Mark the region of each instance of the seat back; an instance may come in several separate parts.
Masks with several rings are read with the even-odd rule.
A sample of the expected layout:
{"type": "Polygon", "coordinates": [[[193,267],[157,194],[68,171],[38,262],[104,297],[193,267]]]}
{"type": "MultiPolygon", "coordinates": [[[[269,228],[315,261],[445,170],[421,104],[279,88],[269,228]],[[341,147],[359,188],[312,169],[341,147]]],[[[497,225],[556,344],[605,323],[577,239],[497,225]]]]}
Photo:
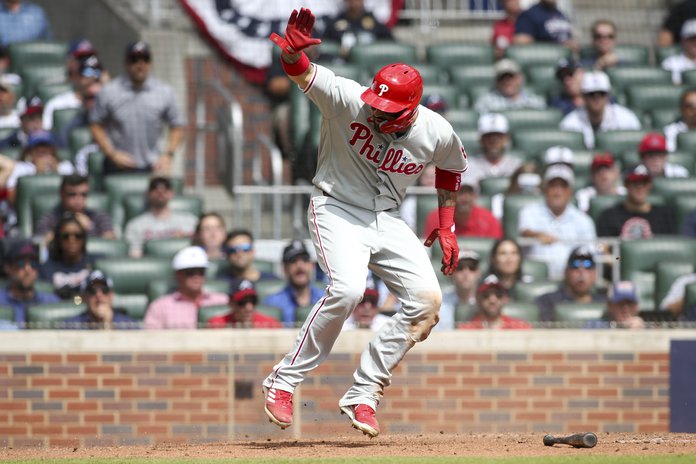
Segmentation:
{"type": "Polygon", "coordinates": [[[19,178],[17,182],[15,208],[17,214],[18,224],[19,233],[27,238],[33,236],[33,220],[31,208],[31,203],[32,199],[37,197],[48,198],[57,198],[62,178],[59,174],[41,174],[43,175],[24,176],[19,178]]]}
{"type": "MultiPolygon", "coordinates": [[[[477,252],[480,258],[480,264],[483,273],[487,267],[493,245],[496,239],[484,237],[457,237],[458,246],[461,251],[465,250],[469,250],[477,252]]],[[[437,245],[433,245],[431,248],[432,257],[431,258],[437,265],[438,270],[442,259],[442,249],[437,245]]]]}
{"type": "Polygon", "coordinates": [[[43,329],[58,328],[60,322],[66,319],[80,314],[86,310],[85,305],[77,305],[71,301],[65,301],[63,302],[49,303],[30,305],[27,310],[27,328],[34,329],[43,329]]]}
{"type": "Polygon", "coordinates": [[[548,108],[546,109],[519,109],[509,110],[502,112],[507,118],[509,123],[510,131],[513,132],[529,129],[545,129],[550,127],[555,128],[562,117],[562,112],[556,108],[548,108]]]}
{"type": "Polygon", "coordinates": [[[95,256],[106,257],[128,257],[128,244],[124,240],[118,239],[111,239],[93,236],[88,237],[86,246],[88,254],[95,256]]]}
{"type": "MultiPolygon", "coordinates": [[[[299,327],[303,324],[311,312],[313,306],[305,306],[301,307],[297,307],[295,314],[295,325],[299,327]]],[[[277,308],[270,306],[265,306],[266,310],[269,311],[278,310],[278,317],[275,317],[280,321],[282,321],[282,312],[277,308]]]]}
{"type": "Polygon", "coordinates": [[[68,144],[69,148],[73,154],[77,153],[81,149],[92,142],[92,135],[90,129],[87,127],[77,127],[69,131],[68,138],[68,144]]]}
{"type": "Polygon", "coordinates": [[[683,314],[682,318],[691,321],[696,321],[696,283],[692,283],[687,285],[685,291],[684,303],[683,308],[683,314]]]}
{"type": "Polygon", "coordinates": [[[595,148],[599,151],[609,151],[613,153],[621,153],[630,150],[635,150],[646,133],[646,131],[640,130],[619,130],[617,131],[596,132],[595,137],[595,148]]]}
{"type": "MultiPolygon", "coordinates": [[[[526,84],[533,89],[537,93],[541,95],[557,95],[561,90],[561,85],[556,76],[556,65],[540,65],[525,68],[526,84]]],[[[556,120],[555,127],[560,120],[556,120]]]]}
{"type": "Polygon", "coordinates": [[[681,232],[681,228],[685,220],[690,213],[696,210],[696,196],[686,195],[678,195],[672,198],[673,205],[675,214],[676,230],[681,232]]]}
{"type": "Polygon", "coordinates": [[[518,229],[518,225],[519,213],[521,209],[530,204],[543,201],[543,196],[538,194],[523,194],[519,195],[510,195],[506,196],[503,202],[503,235],[512,238],[516,238],[519,236],[518,229]]]}
{"type": "MultiPolygon", "coordinates": [[[[66,92],[72,89],[70,83],[66,82],[52,82],[38,85],[35,90],[36,95],[44,102],[45,102],[58,95],[66,92]]],[[[54,125],[53,125],[52,130],[54,134],[59,134],[65,123],[71,121],[73,117],[69,117],[70,112],[74,115],[81,111],[72,108],[59,110],[54,111],[53,116],[54,125]],[[56,117],[57,113],[65,111],[65,114],[56,117]],[[56,119],[58,121],[58,125],[56,128],[56,119]]]]}
{"type": "Polygon", "coordinates": [[[651,111],[657,109],[673,109],[679,107],[679,101],[683,90],[679,87],[671,85],[637,85],[626,88],[627,104],[631,109],[641,111],[651,111]]]}
{"type": "Polygon", "coordinates": [[[512,298],[516,301],[532,303],[540,296],[557,290],[559,283],[557,282],[545,280],[535,280],[531,282],[519,282],[515,284],[512,293],[512,298]]]}
{"type": "Polygon", "coordinates": [[[426,51],[427,62],[435,64],[443,68],[451,67],[455,63],[465,63],[473,65],[478,64],[492,64],[494,60],[494,55],[492,46],[480,43],[470,43],[455,42],[451,43],[438,43],[427,46],[426,51]]]}
{"type": "Polygon", "coordinates": [[[507,316],[522,319],[529,322],[538,322],[540,319],[540,310],[536,304],[516,301],[509,301],[503,308],[502,313],[507,316]]]}
{"type": "Polygon", "coordinates": [[[507,48],[505,53],[507,58],[514,60],[524,69],[542,65],[556,66],[558,62],[561,58],[569,58],[571,55],[569,49],[559,44],[545,43],[532,43],[534,44],[514,45],[507,48]]]}
{"type": "Polygon", "coordinates": [[[678,55],[681,51],[680,45],[672,45],[670,46],[656,47],[654,50],[655,54],[656,62],[659,65],[667,58],[671,56],[678,55]]]}
{"type": "Polygon", "coordinates": [[[666,262],[658,262],[656,266],[656,275],[655,296],[656,310],[664,298],[667,294],[671,286],[676,279],[684,275],[693,274],[695,267],[693,262],[682,262],[670,260],[666,262]]]}
{"type": "Polygon", "coordinates": [[[469,106],[469,99],[467,94],[459,90],[455,85],[449,84],[439,84],[435,85],[431,84],[426,84],[423,88],[423,99],[430,95],[440,95],[447,104],[449,108],[465,108],[469,106]]]}
{"type": "Polygon", "coordinates": [[[601,302],[591,303],[578,303],[565,302],[555,304],[555,319],[559,322],[567,323],[572,326],[583,326],[585,322],[600,319],[606,310],[606,303],[601,302]]]}
{"type": "Polygon", "coordinates": [[[389,41],[377,41],[370,44],[364,44],[357,47],[352,47],[349,54],[348,62],[359,65],[367,69],[372,69],[396,62],[409,63],[413,63],[417,62],[417,51],[415,46],[399,42],[389,41]]]}
{"type": "Polygon", "coordinates": [[[591,216],[594,221],[598,221],[597,220],[603,211],[614,206],[623,200],[625,197],[621,195],[596,195],[590,199],[588,214],[591,216]]]}
{"type": "MultiPolygon", "coordinates": [[[[491,64],[475,64],[471,65],[467,64],[465,65],[457,65],[451,66],[449,70],[450,82],[461,90],[465,91],[474,86],[480,86],[491,87],[495,81],[495,67],[491,64]]],[[[462,64],[467,62],[458,62],[462,64]]]]}
{"type": "Polygon", "coordinates": [[[27,98],[38,94],[42,85],[49,84],[65,83],[65,68],[63,64],[58,65],[52,64],[33,64],[24,66],[20,74],[22,78],[22,87],[23,96],[27,98]]]}
{"type": "MultiPolygon", "coordinates": [[[[65,109],[60,109],[53,112],[53,121],[52,132],[57,135],[59,135],[63,129],[70,123],[80,114],[83,112],[83,108],[63,108],[65,109]]],[[[42,91],[46,91],[47,86],[43,86],[42,91]]],[[[52,87],[57,89],[56,84],[53,84],[52,87]]],[[[44,102],[48,99],[41,98],[44,102]]]]}
{"type": "Polygon", "coordinates": [[[639,85],[672,85],[671,72],[658,67],[646,66],[618,66],[607,69],[607,74],[611,80],[612,88],[612,92],[617,95],[623,92],[632,86],[639,85]]]}
{"type": "Polygon", "coordinates": [[[266,297],[273,294],[277,293],[283,289],[287,285],[287,281],[283,279],[269,279],[267,280],[261,280],[256,282],[255,285],[256,290],[259,296],[259,302],[263,302],[266,297]]]}
{"type": "Polygon", "coordinates": [[[26,42],[16,42],[8,45],[8,53],[13,71],[19,73],[24,67],[39,64],[48,64],[64,66],[65,56],[68,50],[68,43],[57,41],[30,41],[26,42]]]}
{"type": "Polygon", "coordinates": [[[548,264],[545,262],[536,260],[528,259],[523,259],[521,268],[523,276],[524,275],[530,276],[536,279],[544,280],[548,279],[548,264]]]}
{"type": "Polygon", "coordinates": [[[120,308],[125,310],[127,315],[137,321],[142,321],[144,317],[149,301],[146,294],[114,294],[113,307],[116,308],[120,308]]]}
{"type": "MultiPolygon", "coordinates": [[[[445,115],[446,119],[453,127],[455,131],[464,130],[471,130],[477,127],[479,116],[477,112],[473,110],[456,108],[448,110],[445,115]]],[[[469,151],[473,147],[466,147],[469,151]]]]}
{"type": "Polygon", "coordinates": [[[503,193],[509,188],[510,184],[510,177],[487,177],[489,178],[484,178],[479,181],[480,193],[484,195],[494,195],[499,193],[503,193]]]}
{"type": "Polygon", "coordinates": [[[14,321],[14,308],[8,305],[0,305],[0,321],[14,321]]]}
{"type": "Polygon", "coordinates": [[[158,257],[171,259],[177,252],[186,247],[191,245],[191,239],[187,237],[172,237],[174,238],[155,239],[146,241],[143,248],[145,257],[146,256],[158,257]]]}
{"type": "Polygon", "coordinates": [[[693,154],[696,150],[696,131],[686,131],[688,132],[679,133],[677,136],[677,149],[680,150],[689,152],[693,154]]]}
{"type": "MultiPolygon", "coordinates": [[[[441,67],[437,65],[429,63],[418,63],[413,66],[417,69],[423,81],[424,85],[441,85],[449,83],[449,74],[443,71],[441,67]]],[[[379,69],[374,69],[375,73],[379,69]]]]}
{"type": "Polygon", "coordinates": [[[171,266],[171,260],[163,258],[151,257],[144,257],[137,259],[112,257],[108,258],[97,259],[96,268],[100,269],[106,273],[114,282],[114,292],[126,294],[147,293],[148,282],[159,279],[166,279],[170,278],[173,272],[171,266]]]}
{"type": "Polygon", "coordinates": [[[692,177],[680,178],[668,178],[660,177],[653,179],[653,193],[664,197],[669,200],[671,198],[676,198],[680,196],[692,196],[696,195],[696,178],[692,177]]]}
{"type": "Polygon", "coordinates": [[[227,305],[212,305],[208,306],[204,306],[199,309],[197,314],[199,327],[205,328],[208,327],[208,321],[213,317],[221,316],[226,314],[230,312],[230,307],[227,305]]]}
{"type": "MultiPolygon", "coordinates": [[[[50,197],[42,195],[31,198],[32,224],[32,230],[43,216],[51,211],[59,204],[60,200],[59,196],[50,197]]],[[[87,208],[90,209],[103,212],[108,212],[108,199],[105,194],[97,193],[90,193],[87,198],[87,208]]]]}
{"type": "Polygon", "coordinates": [[[536,130],[530,129],[512,134],[514,148],[529,153],[540,153],[552,146],[558,145],[567,147],[573,150],[585,150],[583,135],[579,132],[565,131],[550,128],[543,130],[536,130]]]}

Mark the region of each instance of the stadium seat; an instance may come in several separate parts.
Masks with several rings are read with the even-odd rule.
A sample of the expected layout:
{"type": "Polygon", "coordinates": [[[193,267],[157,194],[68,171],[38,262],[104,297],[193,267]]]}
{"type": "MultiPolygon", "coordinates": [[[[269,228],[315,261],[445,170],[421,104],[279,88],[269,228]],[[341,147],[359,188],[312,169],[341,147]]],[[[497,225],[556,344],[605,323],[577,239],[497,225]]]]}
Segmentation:
{"type": "MultiPolygon", "coordinates": [[[[17,127],[0,127],[0,140],[1,140],[7,137],[14,132],[15,132],[16,128],[17,127]]],[[[18,158],[16,156],[12,156],[13,160],[18,158]]],[[[5,154],[5,149],[3,149],[3,154],[5,154]]]]}
{"type": "MultiPolygon", "coordinates": [[[[425,85],[444,85],[449,83],[449,75],[436,65],[428,63],[417,63],[414,67],[418,70],[425,85]]],[[[373,71],[378,71],[378,68],[373,71]]]]}
{"type": "Polygon", "coordinates": [[[570,323],[574,326],[582,326],[586,322],[600,319],[606,310],[606,303],[602,302],[584,303],[576,303],[567,302],[563,303],[557,303],[555,306],[555,318],[557,322],[561,322],[570,323]]]}
{"type": "Polygon", "coordinates": [[[612,86],[612,93],[617,95],[623,92],[628,88],[638,85],[672,85],[671,72],[658,67],[644,66],[617,66],[608,69],[606,72],[610,79],[612,86]]]}
{"type": "Polygon", "coordinates": [[[663,60],[671,56],[678,55],[681,51],[681,47],[678,45],[671,46],[661,47],[656,47],[654,51],[655,51],[656,65],[660,67],[663,60]]]}
{"type": "Polygon", "coordinates": [[[191,239],[186,237],[175,237],[173,238],[157,239],[149,240],[144,243],[144,255],[147,256],[167,258],[171,259],[177,252],[186,247],[191,245],[191,239]]]}
{"type": "Polygon", "coordinates": [[[484,195],[494,195],[499,193],[503,193],[507,190],[510,185],[510,177],[487,177],[489,178],[484,178],[479,181],[480,193],[484,195]]]}
{"type": "Polygon", "coordinates": [[[676,86],[671,85],[637,85],[626,88],[627,104],[631,109],[641,111],[649,111],[657,109],[674,109],[679,107],[679,102],[683,88],[676,86]]]}
{"type": "Polygon", "coordinates": [[[445,113],[445,117],[452,126],[455,131],[462,130],[472,130],[477,128],[478,124],[479,114],[473,110],[454,108],[456,109],[450,109],[445,113]]]}
{"type": "MultiPolygon", "coordinates": [[[[31,199],[32,217],[33,228],[44,215],[55,208],[59,204],[60,200],[59,196],[57,195],[54,197],[36,196],[31,199]]],[[[108,212],[108,198],[105,194],[99,193],[90,193],[87,198],[87,208],[98,211],[108,212]]]]}
{"type": "Polygon", "coordinates": [[[522,262],[522,274],[533,277],[536,280],[548,280],[548,266],[546,262],[536,260],[528,259],[524,259],[522,262]]]}
{"type": "Polygon", "coordinates": [[[658,109],[649,111],[651,122],[651,127],[661,132],[665,126],[674,122],[679,119],[680,115],[678,108],[674,108],[672,109],[658,109]]]}
{"type": "Polygon", "coordinates": [[[90,129],[87,127],[78,127],[71,130],[68,136],[68,145],[70,149],[73,154],[77,153],[80,149],[89,144],[92,143],[92,135],[90,129]]]}
{"type": "Polygon", "coordinates": [[[128,257],[128,244],[124,240],[116,239],[111,239],[99,237],[89,237],[86,245],[88,254],[98,257],[128,257]]]}
{"type": "Polygon", "coordinates": [[[198,309],[198,321],[199,327],[204,328],[208,327],[208,321],[213,317],[225,315],[230,312],[230,307],[227,305],[213,305],[209,306],[204,306],[198,309]]]}
{"type": "MultiPolygon", "coordinates": [[[[650,66],[649,56],[650,58],[649,47],[641,45],[623,44],[617,44],[614,48],[614,53],[618,56],[621,66],[650,66]]],[[[592,45],[581,47],[580,54],[581,59],[587,58],[591,59],[595,54],[592,45]]]]}
{"type": "Polygon", "coordinates": [[[669,153],[668,158],[668,162],[674,163],[682,166],[688,170],[690,175],[693,175],[696,161],[696,157],[693,152],[683,151],[677,151],[669,153]]]}
{"type": "Polygon", "coordinates": [[[512,133],[528,129],[537,129],[556,128],[559,122],[562,118],[562,112],[556,108],[550,108],[546,109],[521,109],[509,110],[502,112],[508,120],[510,129],[512,133]]]}
{"type": "Polygon", "coordinates": [[[427,217],[429,213],[438,207],[438,202],[437,195],[433,193],[434,194],[424,194],[416,196],[416,233],[421,235],[424,233],[423,229],[427,217]]]}
{"type": "Polygon", "coordinates": [[[469,130],[459,130],[455,131],[468,153],[474,153],[478,150],[480,137],[477,129],[471,129],[469,130]]]}
{"type": "Polygon", "coordinates": [[[608,151],[612,153],[621,153],[630,150],[636,150],[641,140],[646,133],[644,130],[617,130],[615,131],[599,132],[595,133],[595,149],[599,151],[608,151]]]}
{"type": "MultiPolygon", "coordinates": [[[[457,241],[459,246],[460,251],[465,250],[471,250],[478,253],[480,257],[480,263],[482,274],[487,270],[491,252],[495,239],[483,237],[457,237],[457,241]]],[[[435,267],[439,270],[441,266],[442,252],[440,246],[436,244],[431,247],[432,253],[432,259],[435,263],[435,267]]]]}
{"type": "Polygon", "coordinates": [[[343,63],[325,62],[327,63],[320,62],[320,64],[326,67],[332,71],[338,76],[353,80],[363,84],[365,84],[369,77],[367,72],[359,66],[343,63]]]}
{"type": "Polygon", "coordinates": [[[454,318],[455,324],[457,324],[470,321],[476,314],[477,310],[476,305],[472,304],[460,303],[456,305],[455,310],[454,318]]]}
{"type": "Polygon", "coordinates": [[[494,61],[494,55],[492,46],[481,43],[466,43],[456,42],[454,43],[440,43],[427,46],[426,51],[426,58],[429,63],[435,64],[443,68],[448,68],[457,63],[464,63],[468,65],[485,64],[492,64],[494,61]]]}
{"type": "MultiPolygon", "coordinates": [[[[52,98],[60,94],[71,90],[72,89],[71,85],[67,82],[54,82],[50,83],[42,84],[37,86],[35,94],[44,102],[48,102],[52,98]]],[[[65,109],[63,110],[57,110],[54,114],[54,121],[56,116],[56,112],[61,111],[68,111],[65,109]]],[[[71,108],[70,110],[75,110],[71,108]]],[[[54,128],[55,130],[55,123],[54,128]]]]}
{"type": "Polygon", "coordinates": [[[603,211],[617,204],[622,201],[625,197],[622,195],[596,195],[590,199],[588,214],[592,217],[595,223],[603,211]]]}
{"type": "Polygon", "coordinates": [[[449,108],[467,108],[469,105],[469,99],[467,94],[459,91],[459,90],[456,86],[449,84],[441,84],[439,85],[424,85],[423,90],[423,96],[438,94],[445,100],[449,108]]]}
{"type": "MultiPolygon", "coordinates": [[[[271,317],[275,319],[280,322],[282,322],[282,310],[276,307],[268,305],[259,304],[255,307],[258,312],[271,317]]],[[[307,307],[301,307],[297,309],[296,316],[296,321],[300,321],[300,325],[306,318],[306,314],[309,314],[313,306],[307,307]],[[300,314],[305,314],[303,318],[299,319],[300,314]]]]}
{"type": "Polygon", "coordinates": [[[418,62],[416,46],[399,42],[385,41],[378,41],[373,43],[351,48],[348,59],[349,63],[356,64],[368,69],[379,67],[395,62],[410,63],[418,62]]]}
{"type": "Polygon", "coordinates": [[[516,301],[509,301],[503,308],[502,313],[507,316],[522,319],[529,322],[537,322],[540,318],[540,310],[536,304],[516,301]]]}
{"type": "Polygon", "coordinates": [[[552,128],[542,130],[526,130],[512,134],[514,148],[531,154],[540,153],[552,146],[558,145],[565,146],[573,150],[585,150],[583,135],[579,132],[565,131],[552,128]]]}
{"type": "Polygon", "coordinates": [[[696,131],[687,131],[689,132],[684,132],[677,135],[677,150],[690,152],[695,154],[696,150],[696,131]]]}
{"type": "Polygon", "coordinates": [[[682,318],[686,318],[686,319],[691,321],[696,320],[696,283],[693,283],[686,286],[685,293],[684,303],[683,308],[683,314],[682,318]]]}
{"type": "Polygon", "coordinates": [[[450,83],[465,91],[474,86],[484,86],[489,88],[495,83],[495,70],[493,64],[479,64],[467,65],[457,65],[453,66],[449,69],[450,83]]]}
{"type": "Polygon", "coordinates": [[[105,157],[101,151],[96,151],[91,153],[90,153],[87,161],[88,169],[88,174],[89,184],[92,191],[103,191],[104,187],[104,182],[103,165],[105,157]]]}
{"type": "Polygon", "coordinates": [[[692,177],[680,178],[669,178],[659,177],[653,179],[653,194],[660,195],[668,199],[673,197],[682,196],[691,196],[696,195],[696,178],[692,177]]]}
{"type": "MultiPolygon", "coordinates": [[[[327,40],[322,40],[318,47],[320,53],[318,61],[320,61],[326,58],[332,60],[340,55],[341,45],[339,41],[327,40]]],[[[280,48],[274,46],[274,58],[279,57],[280,53],[280,48]]]]}
{"type": "Polygon", "coordinates": [[[621,275],[622,280],[631,280],[636,284],[639,292],[640,304],[641,309],[648,310],[653,310],[656,303],[654,299],[655,295],[656,269],[658,263],[667,261],[674,262],[696,262],[696,240],[678,236],[656,236],[648,240],[623,241],[620,245],[621,275]]]}
{"type": "Polygon", "coordinates": [[[14,308],[8,305],[0,305],[0,321],[14,321],[14,308]]]}
{"type": "MultiPolygon", "coordinates": [[[[40,64],[64,66],[64,62],[68,49],[67,43],[58,41],[30,41],[28,42],[19,42],[10,44],[7,51],[10,58],[11,67],[13,72],[21,72],[25,67],[40,64]]],[[[64,76],[65,71],[61,72],[64,76]]]]}
{"type": "Polygon", "coordinates": [[[518,219],[520,210],[527,205],[538,202],[543,201],[543,195],[533,195],[523,194],[521,195],[512,195],[506,196],[503,202],[503,236],[514,238],[519,238],[518,227],[518,219]]]}
{"type": "MultiPolygon", "coordinates": [[[[117,205],[111,205],[112,216],[114,223],[114,227],[119,227],[124,230],[129,221],[141,213],[146,210],[146,202],[144,194],[138,193],[126,194],[123,198],[122,204],[123,208],[123,215],[121,218],[119,209],[117,205]]],[[[169,202],[169,206],[172,211],[181,212],[188,212],[199,217],[203,210],[203,206],[201,197],[194,195],[177,195],[169,202]]]]}
{"type": "Polygon", "coordinates": [[[589,177],[591,173],[591,165],[596,151],[580,150],[573,150],[573,169],[576,176],[582,176],[589,177]]]}
{"type": "Polygon", "coordinates": [[[672,199],[675,216],[675,220],[677,231],[680,231],[683,223],[687,216],[692,212],[696,210],[696,196],[688,195],[678,195],[672,198],[672,199]]]}
{"type": "Polygon", "coordinates": [[[552,292],[558,289],[559,283],[554,281],[542,280],[536,280],[529,282],[517,282],[513,288],[511,296],[513,300],[523,302],[533,303],[535,299],[544,294],[552,292]]]}
{"type": "MultiPolygon", "coordinates": [[[[123,205],[123,199],[126,195],[136,193],[142,194],[143,202],[152,175],[136,173],[138,174],[121,174],[105,176],[104,181],[104,187],[109,199],[109,211],[111,212],[115,228],[118,224],[122,224],[125,213],[123,205]]],[[[171,178],[172,186],[177,195],[180,195],[183,187],[183,183],[181,178],[171,178]]]]}
{"type": "Polygon", "coordinates": [[[65,67],[62,65],[41,64],[24,67],[20,73],[22,80],[22,88],[23,96],[27,98],[39,94],[39,90],[43,85],[65,83],[65,67]]]}
{"type": "Polygon", "coordinates": [[[475,106],[477,101],[484,95],[491,91],[491,85],[472,85],[472,86],[464,90],[468,96],[471,103],[472,110],[475,106]]]}
{"type": "Polygon", "coordinates": [[[45,198],[57,198],[62,178],[59,174],[41,174],[43,175],[23,176],[18,179],[16,190],[15,210],[17,214],[19,233],[25,237],[29,237],[33,236],[32,199],[38,196],[45,198]]]}
{"type": "Polygon", "coordinates": [[[535,66],[543,65],[556,66],[558,62],[561,58],[569,58],[571,54],[569,49],[561,45],[548,43],[532,43],[534,44],[514,45],[507,48],[505,53],[507,57],[517,62],[522,68],[526,69],[535,66]]]}
{"type": "Polygon", "coordinates": [[[159,279],[170,279],[173,273],[171,266],[171,260],[163,258],[145,257],[134,259],[127,257],[112,257],[97,259],[96,267],[106,273],[113,280],[115,293],[128,294],[142,294],[147,293],[149,282],[159,279]]]}
{"type": "Polygon", "coordinates": [[[280,291],[287,285],[287,281],[283,279],[271,279],[267,280],[261,280],[255,283],[255,287],[257,292],[259,296],[259,301],[262,302],[268,296],[276,293],[280,291]]]}
{"type": "MultiPolygon", "coordinates": [[[[53,124],[52,131],[55,135],[59,135],[63,129],[65,127],[75,119],[75,118],[84,111],[80,108],[63,108],[65,109],[60,109],[53,112],[53,124]]],[[[48,100],[42,98],[44,102],[48,100]]]]}
{"type": "Polygon", "coordinates": [[[693,87],[696,83],[696,69],[692,69],[690,70],[682,71],[681,75],[682,79],[682,84],[686,86],[693,87]]]}
{"type": "Polygon", "coordinates": [[[27,328],[32,329],[47,329],[59,327],[59,323],[65,319],[71,317],[81,314],[86,309],[84,305],[77,305],[72,301],[62,301],[62,302],[38,304],[29,306],[27,310],[27,328]]]}
{"type": "Polygon", "coordinates": [[[144,317],[148,304],[148,298],[146,294],[114,294],[113,305],[114,309],[123,309],[128,316],[138,321],[142,321],[144,317]]]}
{"type": "Polygon", "coordinates": [[[656,266],[655,300],[656,305],[656,309],[667,294],[671,286],[676,279],[681,276],[694,273],[694,262],[676,262],[671,260],[666,262],[658,262],[656,266]]]}
{"type": "MultiPolygon", "coordinates": [[[[551,93],[555,94],[561,91],[561,84],[556,77],[556,65],[540,65],[525,68],[526,86],[532,89],[537,93],[543,96],[547,95],[551,93]]],[[[554,126],[556,126],[560,120],[558,120],[554,126]]]]}

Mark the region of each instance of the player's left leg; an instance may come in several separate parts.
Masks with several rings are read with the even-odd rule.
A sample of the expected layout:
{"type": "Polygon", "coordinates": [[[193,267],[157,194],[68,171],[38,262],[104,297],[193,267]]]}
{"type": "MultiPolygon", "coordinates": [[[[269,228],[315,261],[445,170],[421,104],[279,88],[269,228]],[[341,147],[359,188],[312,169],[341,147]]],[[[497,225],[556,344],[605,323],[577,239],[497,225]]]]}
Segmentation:
{"type": "Polygon", "coordinates": [[[384,388],[390,384],[391,373],[415,342],[424,341],[437,321],[442,296],[438,280],[426,251],[420,240],[400,218],[388,213],[378,215],[382,240],[376,246],[378,251],[373,254],[370,267],[376,275],[382,279],[393,294],[401,301],[402,309],[380,331],[371,341],[362,354],[359,368],[354,372],[354,384],[339,401],[340,410],[349,415],[355,427],[372,436],[379,434],[379,427],[374,416],[374,411],[382,396],[384,388]],[[372,412],[358,409],[362,404],[370,408],[372,412]]]}

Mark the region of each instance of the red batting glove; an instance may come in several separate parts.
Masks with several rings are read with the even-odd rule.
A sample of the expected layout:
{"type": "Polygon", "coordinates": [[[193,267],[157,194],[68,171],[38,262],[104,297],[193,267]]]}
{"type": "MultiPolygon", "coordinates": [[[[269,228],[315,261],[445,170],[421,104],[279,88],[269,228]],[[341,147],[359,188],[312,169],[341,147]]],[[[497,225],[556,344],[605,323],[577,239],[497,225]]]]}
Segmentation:
{"type": "Polygon", "coordinates": [[[311,35],[315,21],[315,17],[309,8],[301,8],[299,13],[294,9],[287,24],[284,38],[275,33],[271,34],[270,39],[279,46],[286,52],[290,54],[295,54],[310,46],[320,44],[321,40],[316,38],[312,38],[311,35]]]}
{"type": "Polygon", "coordinates": [[[452,226],[449,228],[438,228],[433,230],[423,244],[429,248],[434,242],[436,238],[438,238],[443,254],[441,272],[446,275],[452,275],[456,270],[458,265],[459,249],[457,239],[452,226]]]}

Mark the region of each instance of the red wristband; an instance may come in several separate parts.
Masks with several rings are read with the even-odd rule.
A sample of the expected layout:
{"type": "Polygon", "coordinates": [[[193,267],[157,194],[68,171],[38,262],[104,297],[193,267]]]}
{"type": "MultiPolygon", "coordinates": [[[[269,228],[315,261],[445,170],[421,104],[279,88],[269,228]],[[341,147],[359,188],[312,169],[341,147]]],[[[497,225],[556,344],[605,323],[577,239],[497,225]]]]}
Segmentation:
{"type": "Polygon", "coordinates": [[[290,76],[296,76],[304,74],[308,69],[310,64],[310,60],[304,52],[301,52],[300,59],[295,63],[290,64],[281,59],[282,66],[286,73],[290,76]]]}
{"type": "Polygon", "coordinates": [[[451,230],[454,225],[454,218],[455,206],[444,206],[438,208],[438,212],[440,227],[442,229],[446,229],[451,230]]]}

